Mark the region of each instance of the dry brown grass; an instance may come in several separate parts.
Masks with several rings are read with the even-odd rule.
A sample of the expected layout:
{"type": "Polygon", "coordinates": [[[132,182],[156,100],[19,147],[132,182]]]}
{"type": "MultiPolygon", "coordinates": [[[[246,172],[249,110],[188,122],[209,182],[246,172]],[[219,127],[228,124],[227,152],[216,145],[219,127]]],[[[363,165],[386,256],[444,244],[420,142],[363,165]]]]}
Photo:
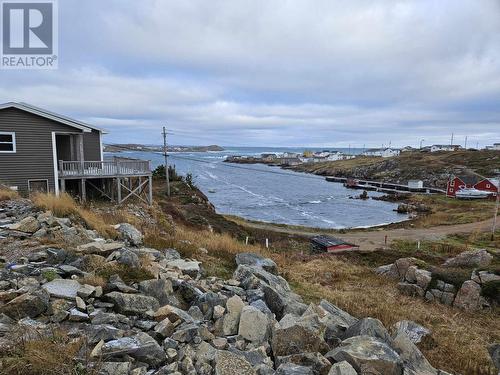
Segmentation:
{"type": "Polygon", "coordinates": [[[496,374],[487,352],[487,345],[500,340],[500,328],[498,311],[469,314],[441,304],[431,304],[419,299],[401,295],[396,288],[396,282],[376,275],[367,268],[349,263],[334,257],[322,257],[306,262],[298,262],[292,261],[280,262],[290,282],[300,294],[310,301],[317,301],[322,298],[326,298],[357,317],[371,316],[379,319],[388,327],[400,320],[406,319],[416,321],[432,330],[432,339],[421,345],[422,351],[435,367],[456,373],[490,375],[496,374]]]}
{"type": "Polygon", "coordinates": [[[33,203],[39,208],[52,211],[55,216],[62,217],[70,217],[80,219],[85,223],[88,228],[95,230],[101,235],[110,238],[116,238],[117,234],[116,230],[110,226],[110,224],[105,221],[102,216],[91,210],[78,205],[72,197],[68,193],[63,193],[58,196],[51,194],[40,193],[34,195],[32,198],[33,203]]]}
{"type": "Polygon", "coordinates": [[[19,198],[19,194],[15,191],[4,186],[0,185],[0,201],[5,201],[19,198]]]}
{"type": "Polygon", "coordinates": [[[92,375],[97,374],[97,369],[92,370],[86,366],[77,364],[75,358],[84,346],[84,340],[80,339],[71,339],[63,331],[39,332],[33,329],[27,330],[20,330],[8,336],[13,345],[1,348],[0,369],[0,374],[11,375],[73,375],[81,373],[84,367],[85,374],[92,375]]]}

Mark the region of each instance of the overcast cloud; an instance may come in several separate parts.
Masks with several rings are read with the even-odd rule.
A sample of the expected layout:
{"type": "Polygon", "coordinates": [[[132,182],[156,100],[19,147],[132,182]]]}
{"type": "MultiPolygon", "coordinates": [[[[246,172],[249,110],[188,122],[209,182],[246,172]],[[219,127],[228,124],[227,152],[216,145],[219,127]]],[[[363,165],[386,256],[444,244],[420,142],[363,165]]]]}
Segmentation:
{"type": "Polygon", "coordinates": [[[467,134],[471,145],[500,142],[500,0],[388,0],[375,2],[367,0],[252,0],[200,1],[158,0],[59,0],[59,69],[55,71],[0,71],[0,101],[25,101],[108,129],[107,142],[158,143],[161,126],[166,125],[172,133],[172,142],[178,144],[209,144],[263,146],[342,146],[416,145],[424,138],[424,144],[449,142],[452,131],[459,144],[467,134]]]}

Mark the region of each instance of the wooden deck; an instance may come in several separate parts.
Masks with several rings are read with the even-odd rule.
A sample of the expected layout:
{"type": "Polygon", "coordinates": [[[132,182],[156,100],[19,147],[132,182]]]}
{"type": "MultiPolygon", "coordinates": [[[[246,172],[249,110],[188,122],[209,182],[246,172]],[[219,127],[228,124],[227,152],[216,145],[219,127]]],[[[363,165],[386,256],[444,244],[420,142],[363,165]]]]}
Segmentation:
{"type": "Polygon", "coordinates": [[[110,161],[59,161],[59,179],[101,178],[128,177],[151,176],[151,171],[150,162],[142,160],[131,160],[121,161],[114,160],[110,161]]]}

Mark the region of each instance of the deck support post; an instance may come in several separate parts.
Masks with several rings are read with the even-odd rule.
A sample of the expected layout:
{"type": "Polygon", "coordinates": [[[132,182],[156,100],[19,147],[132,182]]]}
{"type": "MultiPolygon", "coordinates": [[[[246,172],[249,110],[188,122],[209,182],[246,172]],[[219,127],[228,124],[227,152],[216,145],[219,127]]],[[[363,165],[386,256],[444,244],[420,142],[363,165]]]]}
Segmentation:
{"type": "Polygon", "coordinates": [[[151,206],[153,203],[152,184],[152,176],[149,176],[148,179],[148,197],[149,205],[151,206]]]}
{"type": "Polygon", "coordinates": [[[86,200],[86,179],[82,178],[81,181],[81,198],[82,202],[85,202],[86,200]]]}
{"type": "Polygon", "coordinates": [[[65,184],[65,179],[63,178],[64,179],[60,179],[61,192],[64,193],[65,193],[66,189],[65,184]]]}
{"type": "Polygon", "coordinates": [[[119,177],[118,176],[116,180],[117,192],[117,203],[120,204],[122,203],[121,190],[121,178],[119,177]]]}

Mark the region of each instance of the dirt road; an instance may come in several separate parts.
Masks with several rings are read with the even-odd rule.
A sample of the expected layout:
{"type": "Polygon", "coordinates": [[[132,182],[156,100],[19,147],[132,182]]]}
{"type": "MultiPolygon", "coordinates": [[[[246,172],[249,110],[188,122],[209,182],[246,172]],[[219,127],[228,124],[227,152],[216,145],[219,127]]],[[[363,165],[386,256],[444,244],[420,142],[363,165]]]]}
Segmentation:
{"type": "MultiPolygon", "coordinates": [[[[357,231],[355,230],[340,234],[333,234],[337,235],[346,241],[354,243],[360,246],[360,250],[375,250],[385,246],[385,238],[387,235],[387,244],[396,239],[419,240],[436,240],[444,238],[448,235],[460,233],[485,232],[491,230],[492,224],[492,219],[474,223],[451,225],[445,225],[428,228],[424,228],[406,229],[402,228],[396,229],[387,229],[381,228],[368,231],[357,231]]],[[[263,223],[247,222],[243,223],[239,222],[239,224],[259,229],[305,236],[311,236],[320,234],[313,230],[286,228],[263,223]]]]}

